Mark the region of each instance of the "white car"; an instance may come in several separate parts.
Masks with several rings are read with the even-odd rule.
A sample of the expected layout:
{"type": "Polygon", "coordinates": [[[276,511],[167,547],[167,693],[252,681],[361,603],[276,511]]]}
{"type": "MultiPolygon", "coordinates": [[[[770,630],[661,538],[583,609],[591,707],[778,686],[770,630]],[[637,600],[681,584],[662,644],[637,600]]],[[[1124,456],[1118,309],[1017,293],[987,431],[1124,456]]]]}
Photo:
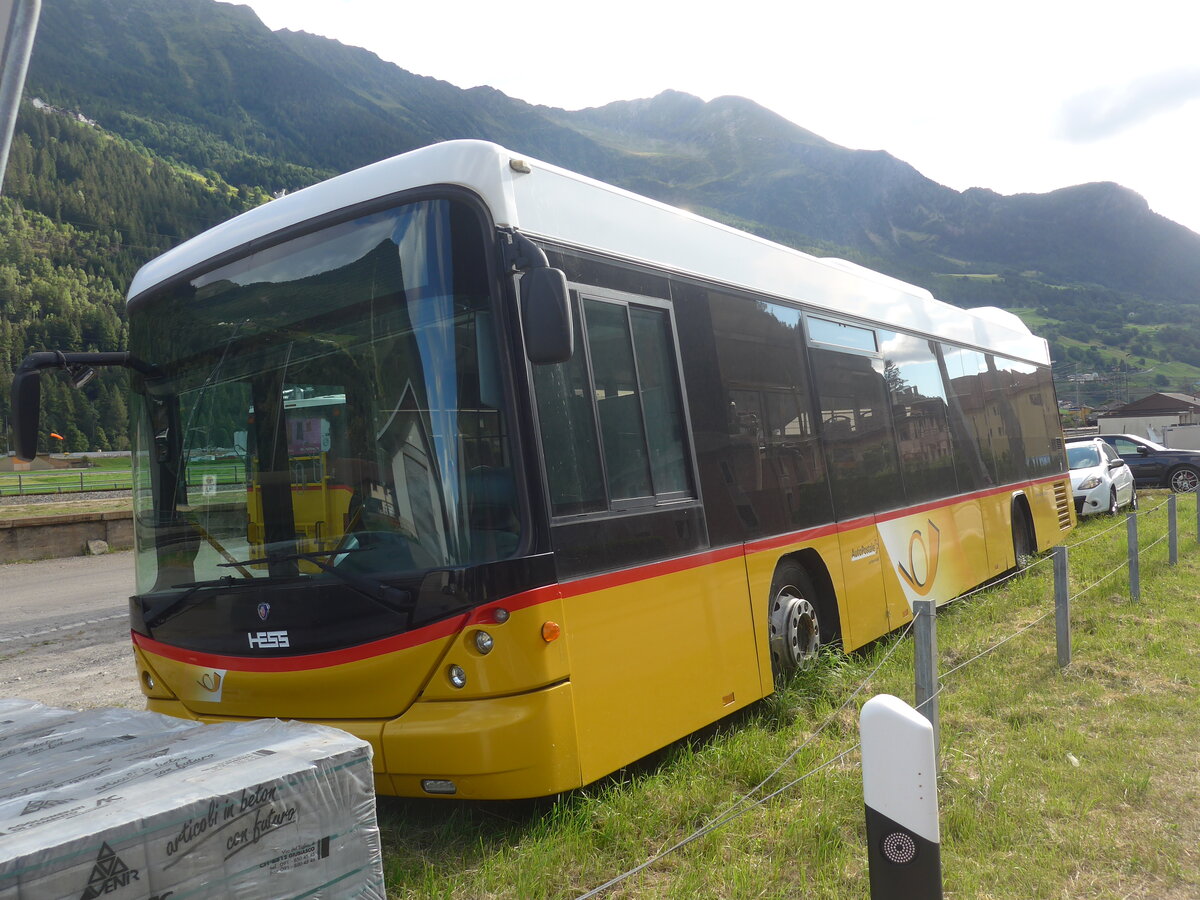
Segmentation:
{"type": "Polygon", "coordinates": [[[1098,513],[1116,514],[1121,506],[1137,509],[1137,497],[1134,477],[1128,465],[1107,442],[1096,438],[1086,440],[1067,442],[1066,449],[1075,506],[1078,515],[1098,513]]]}

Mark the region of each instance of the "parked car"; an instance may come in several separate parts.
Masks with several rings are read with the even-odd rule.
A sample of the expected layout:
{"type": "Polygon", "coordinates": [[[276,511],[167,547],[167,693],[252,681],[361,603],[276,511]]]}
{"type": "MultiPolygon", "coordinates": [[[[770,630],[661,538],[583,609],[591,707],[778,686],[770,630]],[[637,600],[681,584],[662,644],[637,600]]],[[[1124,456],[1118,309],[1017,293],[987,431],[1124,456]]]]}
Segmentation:
{"type": "Polygon", "coordinates": [[[1117,453],[1128,465],[1138,486],[1149,487],[1167,487],[1176,492],[1194,492],[1200,484],[1200,452],[1167,448],[1146,438],[1127,434],[1101,434],[1096,436],[1113,447],[1117,453]]]}
{"type": "Polygon", "coordinates": [[[1076,511],[1079,516],[1103,512],[1115,515],[1123,505],[1133,509],[1138,508],[1135,480],[1130,468],[1109,444],[1097,438],[1069,442],[1065,445],[1076,511]]]}

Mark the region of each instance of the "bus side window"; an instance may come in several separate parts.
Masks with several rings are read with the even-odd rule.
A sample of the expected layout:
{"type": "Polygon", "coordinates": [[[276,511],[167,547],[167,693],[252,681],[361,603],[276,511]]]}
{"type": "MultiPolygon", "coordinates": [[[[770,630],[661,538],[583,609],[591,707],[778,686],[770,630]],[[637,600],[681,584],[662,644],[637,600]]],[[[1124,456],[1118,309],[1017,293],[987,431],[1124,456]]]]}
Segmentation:
{"type": "Polygon", "coordinates": [[[606,509],[604,482],[596,439],[596,431],[585,354],[582,349],[581,322],[576,310],[574,321],[576,351],[567,362],[532,367],[548,486],[553,515],[574,515],[606,509]]]}
{"type": "Polygon", "coordinates": [[[954,459],[954,442],[952,438],[946,394],[934,343],[908,334],[879,330],[878,334],[885,363],[884,375],[890,395],[892,416],[907,499],[909,503],[949,496],[958,491],[954,459]]]}
{"type": "Polygon", "coordinates": [[[584,315],[575,317],[577,353],[568,362],[533,369],[544,455],[553,514],[559,516],[601,511],[619,506],[642,505],[694,496],[680,385],[669,314],[666,308],[587,297],[579,303],[584,315]]]}
{"type": "Polygon", "coordinates": [[[822,421],[822,436],[825,444],[836,514],[841,519],[903,506],[905,497],[897,461],[897,447],[890,419],[890,405],[884,373],[884,361],[863,355],[820,348],[810,348],[822,421]]]}
{"type": "Polygon", "coordinates": [[[675,363],[668,313],[664,310],[630,307],[630,320],[632,328],[654,485],[655,494],[692,493],[686,447],[678,369],[675,363]]]}
{"type": "Polygon", "coordinates": [[[586,298],[584,305],[588,345],[590,353],[603,456],[606,464],[610,501],[652,496],[651,476],[637,375],[626,309],[616,304],[586,298]]]}
{"type": "Polygon", "coordinates": [[[959,487],[964,491],[981,489],[997,483],[983,389],[984,358],[980,352],[942,343],[941,353],[948,396],[951,426],[955,437],[955,468],[959,487]]]}

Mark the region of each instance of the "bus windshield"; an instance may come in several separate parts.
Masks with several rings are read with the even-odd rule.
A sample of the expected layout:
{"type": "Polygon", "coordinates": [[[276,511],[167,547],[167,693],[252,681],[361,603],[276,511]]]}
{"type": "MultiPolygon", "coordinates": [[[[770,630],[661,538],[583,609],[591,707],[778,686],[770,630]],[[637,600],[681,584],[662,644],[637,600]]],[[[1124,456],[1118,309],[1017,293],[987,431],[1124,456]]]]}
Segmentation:
{"type": "Polygon", "coordinates": [[[246,578],[376,576],[499,560],[517,553],[520,531],[491,304],[484,232],[476,214],[463,203],[442,199],[412,203],[316,231],[216,268],[130,308],[130,351],[153,366],[155,375],[134,377],[134,500],[139,594],[246,578]]]}

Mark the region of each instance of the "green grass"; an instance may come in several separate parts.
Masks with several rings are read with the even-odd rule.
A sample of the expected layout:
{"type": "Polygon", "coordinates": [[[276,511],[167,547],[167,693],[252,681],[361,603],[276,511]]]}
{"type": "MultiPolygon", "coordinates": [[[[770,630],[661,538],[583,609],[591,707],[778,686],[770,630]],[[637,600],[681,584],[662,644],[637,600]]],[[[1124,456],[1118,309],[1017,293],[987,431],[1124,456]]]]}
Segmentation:
{"type": "MultiPolygon", "coordinates": [[[[938,613],[941,739],[940,795],[944,883],[946,898],[1192,898],[1200,895],[1200,647],[1200,561],[1194,496],[1179,498],[1180,562],[1173,570],[1166,565],[1165,525],[1164,492],[1141,493],[1141,601],[1128,599],[1124,519],[1086,519],[1070,537],[1073,661],[1064,671],[1057,666],[1050,559],[1044,556],[1031,571],[944,607],[938,613]]],[[[680,842],[733,808],[746,811],[603,893],[605,898],[862,898],[868,894],[857,726],[858,710],[868,697],[885,691],[913,703],[912,638],[896,634],[850,656],[831,653],[765,701],[598,784],[556,798],[526,803],[450,803],[379,798],[379,815],[390,898],[554,898],[579,896],[680,842]],[[779,789],[766,803],[738,803],[782,764],[782,769],[754,799],[779,789]]]]}
{"type": "MultiPolygon", "coordinates": [[[[109,458],[88,456],[89,467],[36,471],[20,473],[0,473],[0,496],[55,493],[65,494],[84,491],[131,489],[131,463],[128,457],[109,458]]],[[[192,460],[188,467],[188,481],[191,486],[199,485],[206,474],[215,476],[218,484],[240,484],[244,479],[244,468],[241,463],[231,460],[192,460]]],[[[82,459],[86,454],[77,455],[82,459]]]]}
{"type": "MultiPolygon", "coordinates": [[[[1068,322],[1039,314],[1035,308],[1014,308],[1008,310],[1018,316],[1034,333],[1041,335],[1047,327],[1053,326],[1057,331],[1056,342],[1065,349],[1097,347],[1110,364],[1123,362],[1136,370],[1143,369],[1148,370],[1144,376],[1135,375],[1132,380],[1138,391],[1167,390],[1167,386],[1152,384],[1149,372],[1163,376],[1172,385],[1178,386],[1200,379],[1200,368],[1183,362],[1163,360],[1152,352],[1148,354],[1132,353],[1125,349],[1071,337],[1072,327],[1068,322]]],[[[1139,325],[1130,322],[1127,326],[1150,337],[1154,351],[1163,350],[1155,338],[1162,329],[1172,326],[1154,325],[1139,325]]],[[[1072,360],[1059,360],[1060,364],[1070,365],[1072,360]]]]}
{"type": "Polygon", "coordinates": [[[0,473],[0,496],[42,493],[67,493],[85,491],[123,489],[128,491],[131,483],[129,466],[124,469],[73,469],[19,473],[0,473]]]}
{"type": "MultiPolygon", "coordinates": [[[[1200,547],[1196,543],[1194,499],[1180,502],[1180,565],[1168,569],[1164,542],[1142,552],[1142,602],[1130,602],[1124,569],[1073,599],[1073,662],[1063,671],[1056,662],[1051,562],[938,611],[939,665],[943,674],[1016,633],[1012,639],[944,679],[940,699],[942,864],[947,898],[1180,898],[1200,896],[1200,744],[1197,740],[1200,547]]],[[[766,790],[781,793],[691,842],[605,892],[605,898],[866,897],[868,887],[857,735],[857,711],[869,696],[886,691],[913,702],[912,638],[902,634],[848,656],[832,654],[764,702],[597,785],[541,802],[496,805],[379,799],[389,897],[553,898],[578,896],[687,838],[737,804],[782,763],[766,790]]],[[[1085,589],[1125,560],[1124,520],[1086,520],[1071,537],[1071,592],[1085,589]]],[[[1165,531],[1164,494],[1146,492],[1139,521],[1144,549],[1165,531]]]]}
{"type": "Polygon", "coordinates": [[[952,278],[967,280],[994,282],[998,283],[1003,281],[1004,276],[994,273],[939,273],[939,277],[952,278]]]}
{"type": "Polygon", "coordinates": [[[64,494],[54,500],[22,502],[13,500],[0,505],[0,520],[16,520],[42,517],[92,513],[117,512],[131,509],[131,499],[127,494],[117,497],[107,497],[96,499],[73,499],[70,494],[64,494]]]}

